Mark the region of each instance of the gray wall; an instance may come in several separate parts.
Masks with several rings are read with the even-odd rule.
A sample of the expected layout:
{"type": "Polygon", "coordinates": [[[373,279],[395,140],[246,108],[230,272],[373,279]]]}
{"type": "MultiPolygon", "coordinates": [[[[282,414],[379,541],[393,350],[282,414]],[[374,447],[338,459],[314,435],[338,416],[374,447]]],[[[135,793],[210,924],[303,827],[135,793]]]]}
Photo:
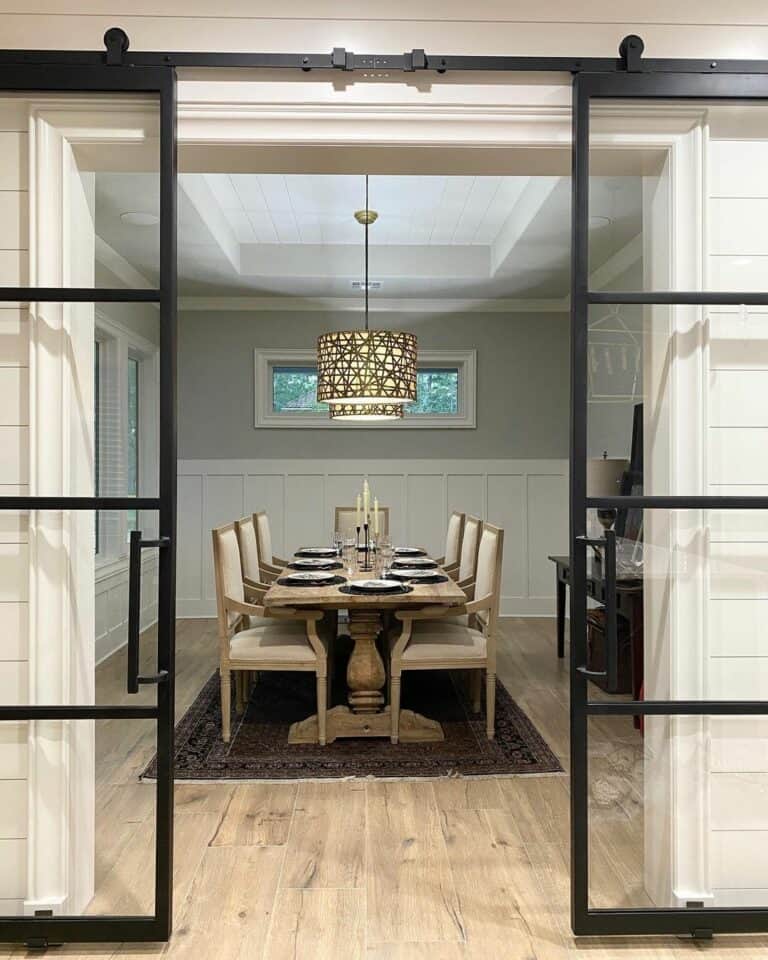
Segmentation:
{"type": "Polygon", "coordinates": [[[475,348],[477,352],[477,428],[469,430],[443,429],[408,430],[254,429],[254,348],[313,347],[320,332],[354,325],[356,315],[313,312],[187,312],[180,313],[179,325],[179,455],[183,459],[270,458],[396,458],[563,458],[568,456],[569,404],[569,335],[567,314],[482,313],[437,315],[374,314],[375,325],[413,329],[424,348],[475,348]]]}

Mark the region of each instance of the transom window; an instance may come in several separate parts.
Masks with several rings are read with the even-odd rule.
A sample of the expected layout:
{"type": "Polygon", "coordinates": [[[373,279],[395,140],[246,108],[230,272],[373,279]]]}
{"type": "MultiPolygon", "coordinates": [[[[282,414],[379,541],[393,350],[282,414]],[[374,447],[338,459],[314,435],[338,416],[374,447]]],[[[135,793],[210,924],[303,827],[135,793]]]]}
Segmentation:
{"type": "MultiPolygon", "coordinates": [[[[327,405],[317,401],[317,369],[313,351],[297,350],[256,350],[255,355],[256,400],[255,423],[256,427],[315,427],[338,426],[345,428],[353,425],[333,423],[328,417],[327,405]]],[[[372,429],[391,427],[475,427],[475,351],[435,350],[420,352],[417,374],[417,401],[406,406],[403,421],[377,423],[372,429]]]]}

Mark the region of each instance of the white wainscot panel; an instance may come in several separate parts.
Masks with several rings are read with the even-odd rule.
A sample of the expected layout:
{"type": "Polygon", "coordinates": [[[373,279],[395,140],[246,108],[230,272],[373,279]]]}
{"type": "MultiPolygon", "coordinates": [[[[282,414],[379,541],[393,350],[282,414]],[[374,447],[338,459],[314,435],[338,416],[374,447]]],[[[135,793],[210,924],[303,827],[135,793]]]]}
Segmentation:
{"type": "MultiPolygon", "coordinates": [[[[324,495],[325,499],[322,515],[324,523],[323,541],[330,542],[334,532],[335,511],[336,507],[353,507],[356,503],[356,495],[362,491],[363,477],[362,473],[334,473],[326,475],[324,485],[324,495]]],[[[379,499],[381,506],[390,504],[383,498],[378,487],[370,481],[372,491],[379,499]]],[[[341,531],[354,537],[354,530],[350,527],[341,531]]]]}
{"type": "Polygon", "coordinates": [[[476,474],[450,474],[447,478],[447,512],[459,511],[469,515],[490,518],[486,502],[486,489],[487,483],[486,476],[476,474]]]}
{"type": "Polygon", "coordinates": [[[768,198],[722,198],[714,199],[709,203],[710,223],[709,237],[710,251],[715,256],[730,255],[737,256],[764,255],[768,253],[768,198]]]}
{"type": "Polygon", "coordinates": [[[754,716],[714,716],[709,718],[710,742],[710,769],[714,772],[768,772],[768,717],[754,716]]]}
{"type": "Polygon", "coordinates": [[[285,534],[283,520],[285,513],[285,476],[277,474],[249,474],[246,478],[246,492],[244,516],[262,511],[266,511],[271,520],[270,527],[273,554],[280,557],[285,556],[285,534]]]}
{"type": "Polygon", "coordinates": [[[27,778],[27,761],[28,757],[27,740],[28,734],[26,722],[9,722],[0,723],[0,767],[1,775],[5,778],[19,780],[27,778]]]}
{"type": "MultiPolygon", "coordinates": [[[[764,541],[768,544],[768,510],[712,510],[707,513],[710,540],[743,542],[748,541],[764,541]]],[[[709,484],[708,493],[713,496],[729,496],[768,497],[768,485],[751,484],[747,485],[729,485],[709,484]]]]}
{"type": "Polygon", "coordinates": [[[733,427],[731,428],[712,428],[708,432],[710,484],[768,484],[768,428],[754,427],[755,428],[733,427]]]}
{"type": "Polygon", "coordinates": [[[710,372],[709,405],[709,421],[711,427],[768,427],[768,370],[743,370],[718,370],[710,372]]]}
{"type": "Polygon", "coordinates": [[[709,144],[709,193],[712,198],[727,198],[740,197],[744,198],[767,197],[768,193],[765,177],[765,171],[768,167],[768,142],[760,140],[711,140],[709,144]]]}
{"type": "Polygon", "coordinates": [[[390,506],[390,536],[394,544],[404,545],[408,539],[408,532],[405,504],[406,500],[406,475],[400,474],[371,473],[368,478],[372,490],[379,499],[380,504],[390,506]]]}
{"type": "Polygon", "coordinates": [[[8,601],[0,603],[0,660],[26,660],[28,655],[28,605],[23,603],[8,601]]]}
{"type": "MultiPolygon", "coordinates": [[[[26,312],[18,308],[6,307],[0,304],[0,362],[4,365],[26,367],[29,361],[29,327],[26,312]]],[[[3,136],[0,132],[0,143],[3,136]]]]}
{"type": "Polygon", "coordinates": [[[709,651],[711,656],[717,657],[768,656],[768,599],[764,598],[709,599],[707,626],[709,651]]]}
{"type": "Polygon", "coordinates": [[[179,476],[178,481],[178,516],[177,587],[179,595],[187,597],[202,597],[202,562],[203,546],[205,542],[201,522],[203,503],[203,476],[179,476]]]}
{"type": "Polygon", "coordinates": [[[768,700],[768,657],[714,657],[709,659],[707,666],[707,674],[706,695],[708,699],[719,700],[768,700]]]}
{"type": "Polygon", "coordinates": [[[0,602],[15,601],[21,601],[25,602],[28,598],[29,570],[29,556],[27,544],[13,543],[0,543],[0,602]]]}
{"type": "Polygon", "coordinates": [[[445,533],[445,499],[444,476],[438,473],[421,475],[409,475],[407,479],[407,501],[409,538],[414,546],[422,546],[435,557],[443,554],[445,533]]]}
{"type": "Polygon", "coordinates": [[[27,367],[0,366],[0,425],[5,426],[29,425],[29,382],[28,371],[27,367]]]}
{"type": "Polygon", "coordinates": [[[527,475],[527,492],[528,514],[527,518],[528,542],[536,545],[535,550],[528,550],[528,593],[533,598],[552,596],[553,565],[547,556],[568,554],[568,486],[566,476],[527,475]]]}
{"type": "Polygon", "coordinates": [[[27,426],[0,426],[0,484],[28,484],[28,447],[29,431],[27,426]]]}
{"type": "Polygon", "coordinates": [[[286,477],[285,541],[287,554],[291,554],[302,546],[320,545],[329,542],[327,531],[330,525],[324,510],[325,502],[325,480],[322,474],[297,474],[286,477]]]}
{"type": "Polygon", "coordinates": [[[528,605],[528,569],[526,487],[526,475],[512,475],[494,474],[487,477],[488,521],[503,528],[505,532],[503,548],[504,553],[502,583],[502,613],[514,608],[519,613],[526,612],[528,605]]]}
{"type": "Polygon", "coordinates": [[[0,135],[0,191],[26,190],[28,182],[28,136],[27,132],[2,131],[0,135]]]}
{"type": "Polygon", "coordinates": [[[717,830],[742,829],[747,830],[768,830],[768,773],[748,772],[736,773],[730,772],[712,774],[710,781],[710,824],[712,829],[717,830]]]}
{"type": "MultiPolygon", "coordinates": [[[[719,307],[708,311],[710,363],[710,369],[768,369],[768,312],[765,307],[751,307],[743,311],[738,308],[719,307]]],[[[762,290],[765,285],[765,272],[768,268],[768,258],[761,258],[760,267],[762,272],[757,289],[762,290]]],[[[719,283],[719,289],[736,289],[733,283],[725,284],[719,283]]],[[[733,282],[741,278],[733,277],[733,282]]],[[[719,261],[726,258],[713,258],[719,261]]],[[[741,285],[738,289],[747,289],[741,285]]]]}
{"type": "Polygon", "coordinates": [[[27,191],[13,190],[1,190],[0,195],[0,247],[5,250],[9,249],[24,250],[28,248],[28,219],[29,198],[27,191]]]}
{"type": "Polygon", "coordinates": [[[19,779],[13,780],[0,780],[0,839],[19,839],[27,836],[27,796],[28,786],[26,780],[19,779]]]}
{"type": "Polygon", "coordinates": [[[709,287],[714,290],[731,291],[762,292],[765,288],[765,278],[768,267],[768,255],[753,251],[749,254],[732,254],[712,256],[708,256],[709,278],[709,287]]]}
{"type": "Polygon", "coordinates": [[[764,855],[768,847],[768,831],[742,830],[722,830],[712,832],[710,846],[710,874],[713,888],[738,888],[749,892],[745,888],[768,888],[768,858],[764,855]]]}
{"type": "Polygon", "coordinates": [[[710,547],[710,598],[717,599],[768,597],[768,542],[713,542],[710,547]]]}
{"type": "Polygon", "coordinates": [[[25,839],[8,839],[0,841],[0,899],[7,899],[11,900],[25,897],[27,892],[27,843],[25,839]]]}

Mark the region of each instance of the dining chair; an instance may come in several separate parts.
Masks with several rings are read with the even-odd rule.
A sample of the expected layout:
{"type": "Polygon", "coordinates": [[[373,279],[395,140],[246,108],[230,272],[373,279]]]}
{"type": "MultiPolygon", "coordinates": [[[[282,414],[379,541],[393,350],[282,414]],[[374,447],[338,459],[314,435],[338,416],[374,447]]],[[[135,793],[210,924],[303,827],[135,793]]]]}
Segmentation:
{"type": "MultiPolygon", "coordinates": [[[[354,535],[356,528],[356,520],[357,512],[355,506],[336,506],[334,513],[334,531],[343,533],[347,536],[354,535]]],[[[389,507],[378,506],[379,514],[380,533],[384,535],[389,535],[389,515],[390,511],[389,507]]],[[[371,512],[371,524],[373,514],[371,512]]]]}
{"type": "MultiPolygon", "coordinates": [[[[223,742],[230,741],[231,679],[233,674],[243,677],[252,671],[297,671],[314,672],[316,676],[318,739],[323,746],[326,740],[326,713],[328,697],[328,667],[327,642],[320,632],[323,619],[322,611],[286,608],[267,611],[262,603],[265,589],[249,588],[247,600],[235,523],[230,523],[212,530],[219,640],[219,660],[223,742]],[[255,618],[256,625],[252,627],[250,618],[255,618]]],[[[237,684],[238,710],[244,709],[244,684],[237,684]]]]}
{"type": "Polygon", "coordinates": [[[456,581],[459,574],[459,564],[466,516],[463,512],[453,511],[449,519],[446,537],[445,552],[442,558],[436,558],[437,562],[442,566],[444,571],[456,581]]]}
{"type": "Polygon", "coordinates": [[[391,742],[397,744],[399,737],[400,699],[402,672],[409,670],[461,669],[474,671],[472,698],[474,712],[480,712],[481,670],[486,671],[486,729],[488,738],[493,739],[495,732],[496,649],[503,551],[503,529],[484,522],[478,553],[474,598],[466,603],[463,608],[439,607],[428,610],[398,610],[394,618],[402,623],[402,631],[390,639],[390,690],[391,742]],[[474,618],[475,627],[440,621],[439,611],[447,616],[459,612],[474,618]]]}
{"type": "Polygon", "coordinates": [[[289,562],[273,555],[270,525],[268,514],[264,511],[260,511],[253,514],[256,530],[258,556],[262,577],[266,580],[269,574],[273,580],[289,562]]]}

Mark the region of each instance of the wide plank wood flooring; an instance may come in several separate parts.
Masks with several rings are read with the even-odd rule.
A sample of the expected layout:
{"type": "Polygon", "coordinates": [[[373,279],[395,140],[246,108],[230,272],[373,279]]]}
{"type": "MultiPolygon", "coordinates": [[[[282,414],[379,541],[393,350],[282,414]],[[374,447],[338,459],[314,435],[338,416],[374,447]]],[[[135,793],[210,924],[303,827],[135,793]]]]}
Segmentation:
{"type": "MultiPolygon", "coordinates": [[[[767,937],[720,938],[708,944],[675,938],[574,941],[569,928],[569,788],[565,775],[482,780],[362,781],[255,784],[178,784],[175,795],[175,931],[170,944],[65,946],[51,955],[63,958],[159,958],[199,960],[502,960],[671,960],[698,955],[727,960],[763,957],[768,949],[767,937]]],[[[104,721],[97,724],[97,889],[91,913],[148,911],[152,905],[154,786],[136,781],[155,749],[151,723],[104,721]]],[[[642,756],[639,738],[628,718],[595,721],[591,729],[592,895],[595,906],[645,905],[642,887],[642,756]]],[[[553,619],[506,619],[498,674],[568,768],[568,678],[566,661],[556,660],[553,619]]],[[[216,666],[215,625],[210,620],[185,620],[178,624],[177,716],[182,715],[216,666]]],[[[121,651],[98,669],[98,702],[125,702],[125,656],[121,651]]],[[[25,947],[0,947],[0,960],[28,956],[25,947]]],[[[142,644],[143,657],[152,662],[150,636],[142,644]]],[[[130,702],[153,696],[149,689],[130,702]]]]}

